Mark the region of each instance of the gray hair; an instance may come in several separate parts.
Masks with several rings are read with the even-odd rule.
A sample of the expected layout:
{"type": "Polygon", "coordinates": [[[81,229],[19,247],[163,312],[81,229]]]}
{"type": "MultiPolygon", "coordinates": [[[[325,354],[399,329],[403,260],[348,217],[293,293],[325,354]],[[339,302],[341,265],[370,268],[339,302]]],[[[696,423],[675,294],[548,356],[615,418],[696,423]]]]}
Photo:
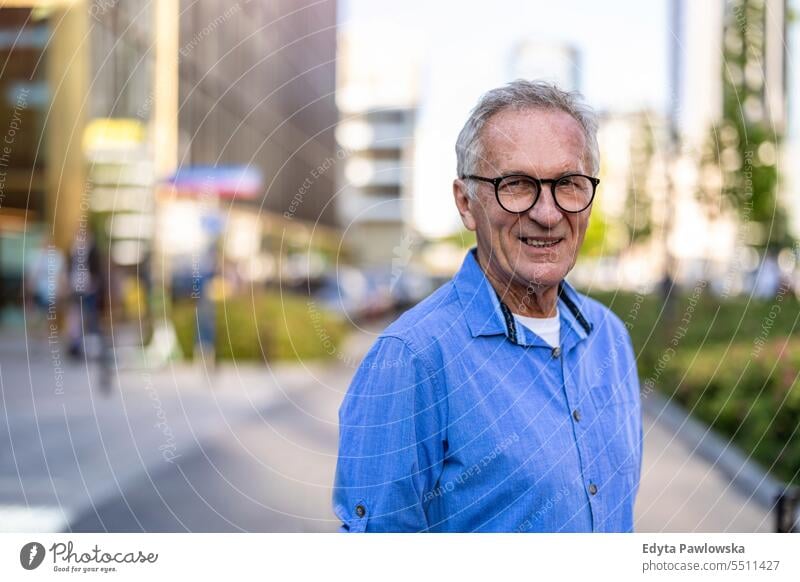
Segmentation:
{"type": "MultiPolygon", "coordinates": [[[[456,141],[457,175],[460,178],[476,172],[479,161],[483,156],[480,134],[486,122],[493,116],[507,109],[516,110],[536,109],[559,110],[568,114],[576,120],[583,131],[587,148],[587,158],[591,166],[590,172],[595,175],[599,170],[599,148],[597,140],[598,121],[595,112],[584,103],[582,95],[576,91],[563,91],[555,85],[544,81],[535,81],[518,79],[502,87],[495,88],[485,93],[471,112],[456,141]]],[[[467,194],[471,197],[475,196],[476,185],[468,181],[467,186],[467,194]]]]}

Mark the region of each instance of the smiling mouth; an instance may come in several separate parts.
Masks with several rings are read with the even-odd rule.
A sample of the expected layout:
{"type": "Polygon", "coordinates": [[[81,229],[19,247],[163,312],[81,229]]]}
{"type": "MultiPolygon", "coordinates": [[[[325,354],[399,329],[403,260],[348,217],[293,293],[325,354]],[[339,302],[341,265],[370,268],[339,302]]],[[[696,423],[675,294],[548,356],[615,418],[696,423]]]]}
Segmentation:
{"type": "Polygon", "coordinates": [[[521,242],[528,246],[535,248],[547,248],[552,247],[556,245],[563,240],[563,238],[535,237],[518,237],[521,242]]]}

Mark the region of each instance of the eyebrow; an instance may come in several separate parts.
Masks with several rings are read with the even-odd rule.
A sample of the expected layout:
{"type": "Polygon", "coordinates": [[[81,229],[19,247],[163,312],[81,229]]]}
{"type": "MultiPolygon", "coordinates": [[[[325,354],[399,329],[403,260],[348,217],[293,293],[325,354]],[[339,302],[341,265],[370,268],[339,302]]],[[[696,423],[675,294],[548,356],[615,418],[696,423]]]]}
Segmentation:
{"type": "MultiPolygon", "coordinates": [[[[499,174],[501,176],[518,175],[535,176],[524,170],[514,169],[509,169],[511,170],[504,171],[499,174]]],[[[572,169],[563,169],[559,172],[557,172],[557,175],[561,176],[569,174],[580,174],[583,172],[579,169],[576,168],[572,169]]]]}

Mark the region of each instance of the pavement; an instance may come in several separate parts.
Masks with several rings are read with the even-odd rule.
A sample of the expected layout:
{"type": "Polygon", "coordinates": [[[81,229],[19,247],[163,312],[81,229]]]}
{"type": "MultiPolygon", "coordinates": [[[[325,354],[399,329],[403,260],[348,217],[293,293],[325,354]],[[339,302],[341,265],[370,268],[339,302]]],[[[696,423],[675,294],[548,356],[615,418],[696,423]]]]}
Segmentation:
{"type": "MultiPolygon", "coordinates": [[[[337,410],[354,370],[353,365],[372,342],[375,330],[355,334],[341,351],[346,357],[331,363],[256,365],[224,365],[213,371],[201,364],[170,364],[158,371],[113,367],[111,393],[103,392],[96,363],[69,363],[57,347],[5,330],[0,336],[0,531],[334,531],[338,525],[329,507],[337,445],[337,410]]],[[[773,514],[757,497],[738,486],[717,460],[709,459],[657,406],[645,407],[645,454],[634,527],[641,532],[738,532],[772,531],[773,514]]]]}
{"type": "Polygon", "coordinates": [[[642,473],[635,511],[635,531],[641,532],[774,532],[774,518],[769,509],[757,501],[751,494],[736,487],[717,462],[712,462],[697,453],[696,445],[668,426],[657,413],[644,411],[644,449],[642,473]]]}
{"type": "MultiPolygon", "coordinates": [[[[346,386],[352,371],[342,366],[336,369],[324,364],[286,365],[227,365],[212,371],[201,363],[168,365],[160,371],[112,369],[111,393],[104,392],[100,384],[102,374],[95,362],[70,363],[61,349],[27,340],[25,334],[5,334],[0,339],[0,531],[65,531],[78,520],[124,498],[152,476],[179,467],[181,462],[198,454],[208,443],[236,441],[238,431],[265,413],[293,407],[296,396],[306,390],[319,390],[325,379],[335,379],[335,386],[346,386]]],[[[335,462],[336,446],[336,411],[342,394],[335,394],[325,417],[306,418],[299,431],[313,434],[315,422],[326,426],[327,455],[335,462]]],[[[330,490],[332,468],[321,484],[330,490]]],[[[262,426],[264,433],[272,429],[262,426]]]]}
{"type": "Polygon", "coordinates": [[[190,452],[170,464],[165,464],[134,482],[124,496],[85,512],[70,524],[70,530],[77,532],[112,531],[123,532],[155,531],[160,532],[200,531],[205,532],[335,532],[339,524],[331,510],[330,498],[337,452],[337,412],[341,394],[327,382],[336,376],[328,369],[324,381],[318,376],[318,382],[293,390],[291,397],[262,408],[257,414],[246,416],[213,438],[202,441],[190,452]]]}

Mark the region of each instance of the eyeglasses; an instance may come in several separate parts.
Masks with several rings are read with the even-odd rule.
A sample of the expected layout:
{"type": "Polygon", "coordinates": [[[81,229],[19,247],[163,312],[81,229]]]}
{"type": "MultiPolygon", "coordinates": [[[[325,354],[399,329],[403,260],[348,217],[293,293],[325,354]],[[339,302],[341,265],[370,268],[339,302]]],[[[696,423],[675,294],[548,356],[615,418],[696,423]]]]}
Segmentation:
{"type": "Polygon", "coordinates": [[[600,180],[597,178],[580,174],[569,174],[553,179],[541,179],[522,174],[515,174],[493,178],[489,178],[473,175],[462,176],[462,179],[472,179],[493,184],[496,198],[500,206],[506,211],[519,214],[529,211],[537,202],[542,189],[542,184],[549,184],[555,202],[559,209],[568,213],[578,213],[587,209],[591,204],[600,180]]]}

